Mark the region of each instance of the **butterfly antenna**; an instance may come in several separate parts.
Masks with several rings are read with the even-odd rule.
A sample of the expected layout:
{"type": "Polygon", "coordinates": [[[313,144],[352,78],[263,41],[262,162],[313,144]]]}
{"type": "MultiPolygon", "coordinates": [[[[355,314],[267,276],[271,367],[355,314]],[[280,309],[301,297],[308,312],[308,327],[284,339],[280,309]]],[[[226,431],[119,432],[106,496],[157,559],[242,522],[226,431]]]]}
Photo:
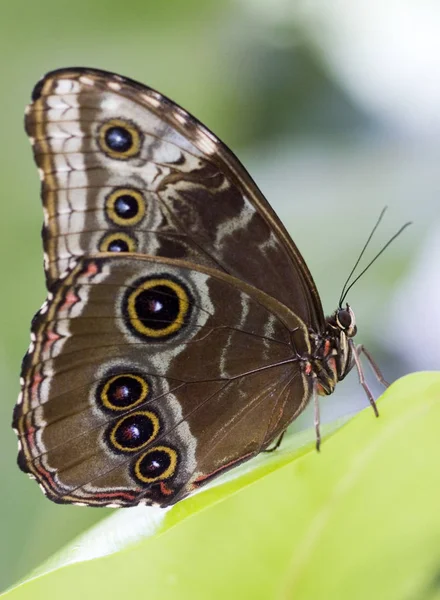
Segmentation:
{"type": "Polygon", "coordinates": [[[346,288],[352,276],[364,254],[370,242],[382,219],[388,207],[386,205],[382,210],[380,215],[367,240],[351,271],[344,284],[341,294],[339,302],[339,307],[341,307],[343,301],[346,296],[346,288]]]}
{"type": "MultiPolygon", "coordinates": [[[[382,254],[389,246],[406,228],[412,224],[412,222],[407,222],[396,232],[378,253],[346,289],[344,294],[341,297],[339,306],[341,306],[345,299],[349,291],[353,286],[371,266],[382,254]]],[[[381,218],[383,214],[383,211],[378,222],[379,223],[381,218]]]]}

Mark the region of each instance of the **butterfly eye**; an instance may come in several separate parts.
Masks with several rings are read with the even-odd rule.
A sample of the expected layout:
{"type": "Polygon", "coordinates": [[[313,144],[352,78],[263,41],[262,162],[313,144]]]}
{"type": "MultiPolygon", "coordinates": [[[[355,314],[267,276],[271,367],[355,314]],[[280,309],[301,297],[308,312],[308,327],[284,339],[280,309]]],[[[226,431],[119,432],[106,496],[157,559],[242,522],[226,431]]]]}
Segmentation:
{"type": "Polygon", "coordinates": [[[339,326],[343,329],[347,329],[350,327],[351,323],[351,317],[349,313],[349,312],[344,309],[342,309],[338,311],[337,316],[337,321],[339,326]]]}
{"type": "Polygon", "coordinates": [[[347,303],[346,309],[339,309],[336,314],[336,321],[339,327],[346,332],[349,337],[353,337],[357,332],[357,328],[355,322],[355,317],[353,312],[347,303]]]}
{"type": "Polygon", "coordinates": [[[180,283],[165,276],[152,278],[138,282],[135,290],[126,297],[124,309],[127,325],[142,337],[157,338],[164,338],[176,333],[184,326],[188,318],[190,309],[190,299],[188,290],[180,283]]]}
{"type": "Polygon", "coordinates": [[[124,226],[131,226],[136,224],[141,221],[145,214],[145,202],[141,193],[136,190],[128,188],[122,188],[114,191],[106,198],[106,213],[111,222],[124,226]]]}
{"type": "Polygon", "coordinates": [[[139,450],[155,439],[160,429],[159,421],[156,415],[150,411],[140,411],[129,414],[118,421],[117,424],[108,429],[106,433],[106,438],[109,443],[110,447],[114,450],[122,452],[133,452],[139,450]]]}
{"type": "Polygon", "coordinates": [[[166,446],[156,446],[143,454],[136,462],[133,469],[135,478],[141,482],[148,484],[167,479],[173,475],[176,469],[178,456],[175,450],[166,446]]]}
{"type": "Polygon", "coordinates": [[[100,406],[111,411],[125,411],[133,408],[141,404],[146,401],[150,394],[150,387],[147,380],[138,375],[128,373],[113,376],[108,379],[98,388],[97,395],[97,401],[100,406]]]}
{"type": "Polygon", "coordinates": [[[104,252],[135,252],[137,247],[136,241],[130,236],[125,233],[118,232],[110,234],[104,236],[101,241],[99,247],[99,251],[104,252]]]}
{"type": "Polygon", "coordinates": [[[101,126],[98,133],[98,142],[100,147],[105,154],[111,158],[122,160],[134,157],[139,153],[141,146],[141,134],[138,128],[131,122],[118,119],[112,119],[101,126]]]}

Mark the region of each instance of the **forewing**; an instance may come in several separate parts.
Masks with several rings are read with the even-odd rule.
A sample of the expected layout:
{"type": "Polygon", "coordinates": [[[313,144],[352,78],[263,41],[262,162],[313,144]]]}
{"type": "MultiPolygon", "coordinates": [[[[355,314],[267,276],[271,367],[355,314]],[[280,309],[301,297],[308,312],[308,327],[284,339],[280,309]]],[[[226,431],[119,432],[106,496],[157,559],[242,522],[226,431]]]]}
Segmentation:
{"type": "Polygon", "coordinates": [[[133,251],[150,255],[185,259],[200,265],[213,267],[239,278],[264,291],[292,309],[307,325],[319,330],[325,325],[322,307],[312,278],[300,254],[283,226],[249,175],[230,150],[199,122],[176,104],[150,88],[113,74],[95,70],[74,68],[50,72],[36,87],[26,117],[26,129],[32,141],[35,158],[42,180],[42,195],[45,211],[44,237],[46,273],[49,288],[69,265],[70,258],[105,251],[133,251]],[[133,144],[127,150],[113,151],[106,142],[110,134],[118,134],[118,127],[128,130],[133,144]]]}

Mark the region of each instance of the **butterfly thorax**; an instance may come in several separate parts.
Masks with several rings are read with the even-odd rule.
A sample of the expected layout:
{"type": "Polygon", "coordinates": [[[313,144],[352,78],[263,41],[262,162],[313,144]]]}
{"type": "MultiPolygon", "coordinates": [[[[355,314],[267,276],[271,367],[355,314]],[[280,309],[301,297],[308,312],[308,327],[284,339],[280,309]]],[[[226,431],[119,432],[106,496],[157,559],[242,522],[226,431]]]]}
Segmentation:
{"type": "Polygon", "coordinates": [[[339,308],[330,316],[326,318],[326,328],[324,333],[317,334],[316,332],[311,333],[312,351],[306,367],[306,372],[315,379],[315,390],[320,395],[328,395],[332,393],[338,381],[343,380],[354,365],[353,350],[350,340],[357,332],[354,313],[347,303],[346,308],[339,308]]]}

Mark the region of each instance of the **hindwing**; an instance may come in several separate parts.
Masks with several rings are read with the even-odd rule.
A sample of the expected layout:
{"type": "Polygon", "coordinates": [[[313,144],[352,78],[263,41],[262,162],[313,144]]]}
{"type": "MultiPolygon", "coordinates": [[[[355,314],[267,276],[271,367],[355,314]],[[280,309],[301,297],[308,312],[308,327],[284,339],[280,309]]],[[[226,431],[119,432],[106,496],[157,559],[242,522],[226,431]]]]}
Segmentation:
{"type": "Polygon", "coordinates": [[[176,502],[215,475],[255,455],[270,444],[302,410],[310,397],[310,378],[303,373],[296,355],[310,352],[307,328],[289,309],[259,290],[222,272],[176,260],[142,256],[106,254],[84,258],[54,286],[47,301],[34,319],[31,347],[23,362],[21,396],[13,418],[20,441],[19,465],[40,483],[41,487],[53,501],[98,505],[131,506],[140,503],[166,505],[176,502]]]}

